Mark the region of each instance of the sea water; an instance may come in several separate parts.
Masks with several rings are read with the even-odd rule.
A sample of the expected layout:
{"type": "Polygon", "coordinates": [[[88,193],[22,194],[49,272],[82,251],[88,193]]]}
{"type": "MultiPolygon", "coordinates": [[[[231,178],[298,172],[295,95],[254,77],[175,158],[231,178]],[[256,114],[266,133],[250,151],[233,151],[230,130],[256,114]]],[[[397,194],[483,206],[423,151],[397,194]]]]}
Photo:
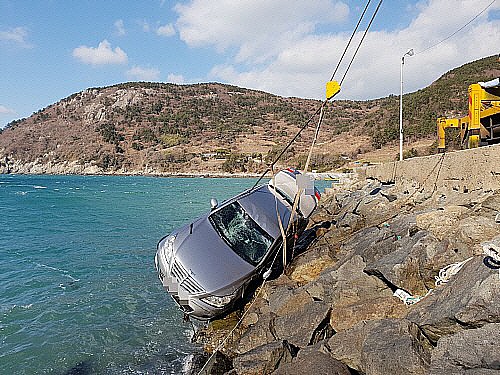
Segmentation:
{"type": "Polygon", "coordinates": [[[208,210],[212,196],[221,201],[252,186],[256,179],[165,178],[102,176],[40,176],[0,175],[0,374],[181,374],[189,356],[200,349],[190,342],[192,326],[183,322],[182,314],[158,280],[153,260],[158,240],[174,229],[208,210]]]}
{"type": "Polygon", "coordinates": [[[254,179],[153,178],[149,177],[16,176],[0,175],[0,374],[54,374],[77,373],[116,374],[154,373],[180,374],[187,357],[197,349],[190,342],[193,327],[182,322],[182,314],[160,284],[154,266],[155,247],[158,240],[175,228],[209,209],[211,196],[223,200],[253,185],[254,179]]]}

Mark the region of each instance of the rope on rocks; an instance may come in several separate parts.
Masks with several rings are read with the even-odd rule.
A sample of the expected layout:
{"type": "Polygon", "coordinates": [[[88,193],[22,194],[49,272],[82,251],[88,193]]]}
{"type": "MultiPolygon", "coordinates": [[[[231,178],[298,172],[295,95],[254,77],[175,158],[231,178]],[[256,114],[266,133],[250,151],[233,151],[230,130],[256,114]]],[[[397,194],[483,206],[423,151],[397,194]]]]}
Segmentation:
{"type": "Polygon", "coordinates": [[[253,301],[250,304],[247,309],[245,309],[241,317],[235,325],[229,332],[226,336],[219,344],[214,350],[203,366],[198,373],[198,375],[202,375],[203,372],[212,359],[220,350],[231,336],[232,336],[234,332],[240,325],[247,314],[250,310],[254,303],[256,302],[262,291],[269,275],[268,273],[265,273],[263,282],[258,292],[254,297],[253,301]]]}
{"type": "MultiPolygon", "coordinates": [[[[415,297],[406,291],[402,289],[397,289],[393,294],[393,296],[397,297],[407,305],[412,305],[418,302],[423,298],[426,297],[415,297]]],[[[427,293],[428,294],[429,294],[431,290],[427,293]]]]}
{"type": "Polygon", "coordinates": [[[438,276],[435,276],[435,285],[438,286],[448,282],[452,276],[456,275],[468,261],[469,261],[474,257],[471,257],[463,261],[450,264],[443,268],[439,271],[438,276]]]}
{"type": "MultiPolygon", "coordinates": [[[[435,283],[436,287],[437,287],[446,283],[450,280],[452,276],[456,275],[463,267],[469,261],[474,258],[472,256],[464,261],[453,263],[444,267],[439,271],[438,276],[435,276],[435,283]]],[[[392,294],[398,298],[406,304],[404,305],[412,305],[418,302],[432,293],[433,289],[431,289],[423,296],[414,296],[402,289],[398,289],[392,294]]],[[[500,248],[499,251],[493,256],[499,256],[498,260],[499,262],[499,269],[500,267],[500,248]]]]}

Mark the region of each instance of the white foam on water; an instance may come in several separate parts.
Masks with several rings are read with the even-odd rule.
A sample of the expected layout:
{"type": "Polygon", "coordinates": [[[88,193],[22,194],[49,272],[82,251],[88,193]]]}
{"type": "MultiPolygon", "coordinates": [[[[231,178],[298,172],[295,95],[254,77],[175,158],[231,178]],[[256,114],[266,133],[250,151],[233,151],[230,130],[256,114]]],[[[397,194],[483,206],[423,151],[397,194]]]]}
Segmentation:
{"type": "MultiPolygon", "coordinates": [[[[69,272],[69,271],[46,265],[44,264],[35,262],[36,265],[40,267],[49,269],[54,271],[59,272],[63,274],[63,276],[67,277],[71,279],[71,281],[76,282],[80,281],[80,279],[78,279],[72,276],[69,272]]],[[[60,286],[62,285],[64,284],[60,284],[60,286]]]]}
{"type": "Polygon", "coordinates": [[[182,372],[183,374],[187,374],[192,372],[192,367],[193,363],[192,362],[194,358],[194,354],[190,354],[184,358],[182,365],[182,372]]]}

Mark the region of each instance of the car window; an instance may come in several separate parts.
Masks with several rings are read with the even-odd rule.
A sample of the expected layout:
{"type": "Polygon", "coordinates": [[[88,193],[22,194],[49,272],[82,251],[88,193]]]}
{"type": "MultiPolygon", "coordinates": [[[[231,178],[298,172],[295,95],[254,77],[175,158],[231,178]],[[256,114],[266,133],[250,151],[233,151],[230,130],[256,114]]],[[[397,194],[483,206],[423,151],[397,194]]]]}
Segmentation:
{"type": "Polygon", "coordinates": [[[241,206],[238,202],[234,202],[212,213],[209,218],[212,225],[222,238],[223,238],[233,251],[246,261],[255,266],[261,261],[273,242],[273,238],[256,223],[241,206]]]}

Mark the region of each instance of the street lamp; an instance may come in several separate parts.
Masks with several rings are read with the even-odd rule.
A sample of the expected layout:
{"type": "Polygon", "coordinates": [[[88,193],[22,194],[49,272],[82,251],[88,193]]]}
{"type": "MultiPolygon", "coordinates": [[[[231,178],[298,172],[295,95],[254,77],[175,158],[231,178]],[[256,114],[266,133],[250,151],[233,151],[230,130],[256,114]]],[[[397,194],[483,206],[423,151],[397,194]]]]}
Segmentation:
{"type": "Polygon", "coordinates": [[[400,78],[401,76],[400,83],[401,83],[400,90],[400,122],[399,126],[400,138],[400,161],[404,160],[403,159],[403,111],[402,107],[403,89],[403,69],[405,56],[413,56],[414,54],[414,50],[410,49],[402,56],[401,63],[400,78]]]}

